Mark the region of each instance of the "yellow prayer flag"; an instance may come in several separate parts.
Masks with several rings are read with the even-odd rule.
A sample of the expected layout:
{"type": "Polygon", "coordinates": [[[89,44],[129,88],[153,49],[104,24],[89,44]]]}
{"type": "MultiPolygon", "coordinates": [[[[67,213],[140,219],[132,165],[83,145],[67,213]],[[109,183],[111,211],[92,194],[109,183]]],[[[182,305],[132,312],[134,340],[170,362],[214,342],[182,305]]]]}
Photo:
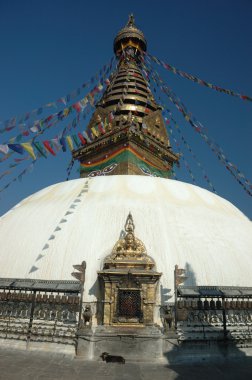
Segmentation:
{"type": "Polygon", "coordinates": [[[71,137],[72,136],[66,136],[66,140],[70,150],[71,152],[74,148],[73,143],[71,137]]]}
{"type": "Polygon", "coordinates": [[[95,128],[93,127],[92,126],[91,130],[93,134],[97,137],[99,136],[99,134],[95,128]]]}
{"type": "Polygon", "coordinates": [[[69,108],[65,108],[63,111],[63,114],[65,118],[70,112],[70,109],[69,108]]]}
{"type": "Polygon", "coordinates": [[[34,152],[33,147],[32,148],[31,143],[21,143],[20,145],[24,148],[33,159],[36,160],[36,156],[34,152]]]}

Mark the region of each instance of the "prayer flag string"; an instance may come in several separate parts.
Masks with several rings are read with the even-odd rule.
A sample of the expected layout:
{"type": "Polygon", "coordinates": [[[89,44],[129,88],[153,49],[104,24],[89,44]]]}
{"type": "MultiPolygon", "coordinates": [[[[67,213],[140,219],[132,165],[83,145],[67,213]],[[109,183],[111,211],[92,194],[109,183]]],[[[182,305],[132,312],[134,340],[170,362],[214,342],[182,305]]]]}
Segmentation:
{"type": "Polygon", "coordinates": [[[233,96],[238,97],[243,100],[252,101],[252,97],[238,93],[232,90],[223,88],[205,81],[193,75],[178,69],[175,67],[148,53],[145,53],[147,58],[148,57],[154,62],[161,66],[165,69],[175,74],[192,81],[195,83],[199,84],[204,86],[215,90],[216,91],[227,94],[233,96]]]}
{"type": "Polygon", "coordinates": [[[159,75],[156,70],[146,64],[146,60],[144,66],[144,67],[147,72],[149,77],[158,85],[160,89],[168,98],[182,114],[185,119],[202,138],[209,146],[210,148],[215,154],[219,160],[242,187],[248,195],[252,196],[252,184],[238,168],[233,164],[231,162],[224,153],[222,149],[211,139],[206,135],[206,128],[189,112],[185,106],[176,95],[164,82],[159,75]]]}
{"type": "Polygon", "coordinates": [[[194,175],[190,167],[188,162],[187,161],[184,156],[184,154],[181,149],[180,144],[174,135],[172,130],[170,128],[170,134],[172,138],[179,153],[180,157],[181,158],[183,163],[191,178],[194,184],[197,185],[197,183],[194,175]]]}
{"type": "Polygon", "coordinates": [[[14,178],[3,187],[0,189],[0,193],[1,193],[5,190],[11,185],[18,180],[21,181],[24,175],[32,171],[36,162],[37,162],[37,158],[36,160],[34,160],[23,170],[19,173],[19,175],[14,178]]]}
{"type": "Polygon", "coordinates": [[[167,128],[167,130],[169,126],[169,133],[172,133],[172,129],[170,124],[169,121],[171,120],[173,123],[177,132],[179,133],[181,141],[182,141],[184,145],[187,149],[195,161],[197,165],[200,169],[202,173],[204,179],[207,183],[211,191],[217,194],[217,193],[205,170],[203,166],[190,146],[183,135],[179,126],[175,119],[172,116],[172,114],[170,110],[166,109],[167,113],[168,111],[169,118],[165,117],[165,123],[167,128]]]}
{"type": "MultiPolygon", "coordinates": [[[[84,83],[79,87],[65,96],[60,98],[53,102],[48,103],[35,109],[30,112],[28,112],[19,117],[15,116],[9,119],[4,121],[0,121],[0,125],[4,125],[4,127],[0,129],[0,133],[8,132],[17,127],[19,127],[21,133],[27,133],[27,129],[26,125],[29,120],[34,117],[41,115],[46,109],[53,108],[57,108],[63,105],[65,106],[72,100],[80,95],[82,90],[83,89],[93,84],[100,76],[102,84],[105,80],[105,76],[107,76],[112,69],[114,62],[114,57],[112,57],[109,62],[102,67],[90,80],[84,83]]],[[[37,123],[39,125],[39,120],[34,123],[35,124],[34,129],[37,123]]]]}
{"type": "MultiPolygon", "coordinates": [[[[40,126],[37,125],[36,132],[31,141],[33,142],[35,138],[41,135],[47,130],[53,126],[67,118],[74,110],[76,112],[77,116],[73,119],[72,124],[76,123],[76,119],[81,112],[87,107],[88,103],[94,104],[96,95],[101,93],[104,87],[100,83],[91,90],[89,94],[82,99],[76,103],[64,108],[62,111],[55,113],[44,119],[40,121],[40,126]]],[[[5,153],[3,154],[8,154],[10,149],[22,155],[24,148],[28,146],[23,144],[28,144],[30,143],[19,143],[22,138],[15,136],[17,137],[12,138],[6,143],[0,145],[0,152],[5,153]]],[[[34,128],[32,132],[35,132],[34,128]]],[[[31,153],[31,147],[30,150],[31,153]]]]}

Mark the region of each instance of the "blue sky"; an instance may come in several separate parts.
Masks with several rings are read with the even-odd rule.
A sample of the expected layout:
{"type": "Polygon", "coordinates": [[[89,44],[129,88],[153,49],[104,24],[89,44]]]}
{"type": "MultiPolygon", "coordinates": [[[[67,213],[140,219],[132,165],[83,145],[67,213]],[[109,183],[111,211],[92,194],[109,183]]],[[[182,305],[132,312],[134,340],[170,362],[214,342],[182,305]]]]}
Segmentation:
{"type": "MultiPolygon", "coordinates": [[[[137,25],[144,33],[148,42],[148,52],[183,70],[214,84],[252,96],[252,55],[251,51],[252,41],[251,27],[252,5],[251,0],[214,0],[210,1],[198,0],[165,1],[158,0],[154,2],[136,1],[119,2],[114,0],[90,2],[77,0],[7,1],[0,0],[0,50],[1,54],[0,69],[0,120],[5,120],[17,115],[21,115],[40,106],[64,96],[91,78],[113,55],[113,40],[116,34],[125,24],[130,13],[134,13],[137,25]]],[[[222,148],[227,156],[246,176],[251,181],[252,104],[198,85],[160,69],[161,76],[180,98],[197,119],[207,128],[209,134],[222,148]]],[[[252,205],[251,198],[227,171],[208,147],[183,119],[172,105],[167,103],[179,125],[184,136],[201,163],[219,195],[232,202],[248,216],[252,218],[252,205]]],[[[0,194],[0,215],[25,197],[46,186],[66,180],[66,169],[71,158],[69,151],[65,153],[58,153],[56,158],[40,159],[36,165],[33,172],[23,177],[22,182],[17,181],[5,191],[0,194]]],[[[199,186],[208,188],[198,168],[189,153],[185,149],[184,153],[199,186]]],[[[192,184],[192,179],[181,163],[181,168],[177,171],[178,179],[192,184]]],[[[13,174],[1,180],[0,188],[20,172],[18,168],[13,174]]],[[[0,136],[0,144],[17,133],[0,136]]],[[[78,179],[77,162],[70,177],[78,179]]],[[[6,163],[2,163],[1,172],[6,170],[6,163]]],[[[83,122],[80,127],[83,131],[86,124],[83,122]]]]}

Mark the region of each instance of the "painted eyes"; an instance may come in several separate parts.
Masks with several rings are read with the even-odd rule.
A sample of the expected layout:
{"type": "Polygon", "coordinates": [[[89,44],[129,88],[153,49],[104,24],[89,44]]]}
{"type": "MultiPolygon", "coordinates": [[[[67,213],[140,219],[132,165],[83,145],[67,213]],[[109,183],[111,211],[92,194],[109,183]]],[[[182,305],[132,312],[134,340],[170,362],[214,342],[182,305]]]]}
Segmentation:
{"type": "Polygon", "coordinates": [[[88,177],[93,177],[105,175],[111,172],[115,169],[118,164],[117,163],[113,163],[108,166],[107,166],[101,170],[91,171],[93,172],[89,173],[88,177]]]}

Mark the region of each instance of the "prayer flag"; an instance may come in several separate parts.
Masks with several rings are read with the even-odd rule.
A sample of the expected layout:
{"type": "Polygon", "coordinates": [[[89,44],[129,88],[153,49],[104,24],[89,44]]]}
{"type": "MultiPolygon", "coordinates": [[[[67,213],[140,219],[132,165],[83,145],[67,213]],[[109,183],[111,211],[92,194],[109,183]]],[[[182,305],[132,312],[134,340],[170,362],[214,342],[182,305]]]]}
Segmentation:
{"type": "Polygon", "coordinates": [[[70,150],[71,152],[74,148],[73,143],[71,137],[72,136],[66,136],[66,140],[70,150]]]}
{"type": "Polygon", "coordinates": [[[22,146],[34,160],[36,160],[36,156],[34,152],[33,147],[32,148],[31,143],[21,143],[22,146]]]}
{"type": "Polygon", "coordinates": [[[98,124],[98,127],[101,133],[104,134],[105,132],[105,130],[103,126],[103,122],[102,122],[98,124]]]}
{"type": "Polygon", "coordinates": [[[55,138],[50,140],[56,150],[56,151],[60,151],[61,149],[61,144],[59,142],[58,138],[55,138]]]}
{"type": "Polygon", "coordinates": [[[78,139],[76,135],[73,135],[71,136],[74,141],[75,144],[78,149],[80,145],[78,139]]]}
{"type": "Polygon", "coordinates": [[[47,158],[47,157],[43,149],[43,148],[39,142],[33,142],[33,145],[41,155],[42,156],[45,158],[47,158]]]}
{"type": "Polygon", "coordinates": [[[83,106],[87,105],[88,101],[88,98],[86,97],[84,97],[80,102],[82,106],[83,106]]]}
{"type": "Polygon", "coordinates": [[[40,127],[38,126],[34,126],[29,129],[33,132],[33,133],[38,132],[40,131],[40,127]]]}
{"type": "Polygon", "coordinates": [[[99,82],[98,87],[99,92],[101,92],[103,88],[102,84],[100,83],[99,82]]]}
{"type": "Polygon", "coordinates": [[[0,144],[0,151],[5,154],[7,154],[9,152],[9,148],[7,144],[0,144]]]}
{"type": "Polygon", "coordinates": [[[24,152],[24,151],[23,147],[19,144],[8,144],[8,147],[14,151],[20,154],[23,154],[24,152]]]}
{"type": "Polygon", "coordinates": [[[69,108],[65,108],[63,111],[63,116],[66,117],[68,116],[71,110],[70,106],[69,108]]]}
{"type": "Polygon", "coordinates": [[[75,112],[80,112],[82,108],[81,105],[81,104],[82,103],[78,102],[74,104],[73,105],[72,107],[77,111],[75,112]]]}
{"type": "Polygon", "coordinates": [[[94,127],[91,127],[91,130],[94,136],[99,137],[99,135],[97,131],[94,127]]]}
{"type": "Polygon", "coordinates": [[[88,135],[86,131],[83,131],[83,135],[90,144],[91,140],[88,135]]]}
{"type": "Polygon", "coordinates": [[[85,138],[83,137],[81,133],[78,133],[78,136],[83,146],[84,145],[87,143],[87,142],[85,138]]]}
{"type": "Polygon", "coordinates": [[[53,156],[57,156],[56,155],[52,148],[50,144],[50,141],[46,140],[42,142],[44,143],[43,144],[48,152],[50,152],[53,156]]]}
{"type": "Polygon", "coordinates": [[[63,152],[66,152],[66,140],[64,136],[62,136],[59,140],[60,143],[62,148],[63,152]]]}

